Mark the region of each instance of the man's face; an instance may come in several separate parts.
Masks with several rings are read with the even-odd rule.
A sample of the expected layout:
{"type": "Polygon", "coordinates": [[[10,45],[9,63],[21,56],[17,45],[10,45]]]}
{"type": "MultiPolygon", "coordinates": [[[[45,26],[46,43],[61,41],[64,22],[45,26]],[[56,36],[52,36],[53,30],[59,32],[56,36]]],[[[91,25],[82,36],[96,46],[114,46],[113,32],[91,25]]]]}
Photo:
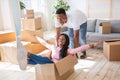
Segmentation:
{"type": "Polygon", "coordinates": [[[57,20],[62,24],[66,23],[67,21],[67,16],[64,14],[56,14],[57,20]]]}

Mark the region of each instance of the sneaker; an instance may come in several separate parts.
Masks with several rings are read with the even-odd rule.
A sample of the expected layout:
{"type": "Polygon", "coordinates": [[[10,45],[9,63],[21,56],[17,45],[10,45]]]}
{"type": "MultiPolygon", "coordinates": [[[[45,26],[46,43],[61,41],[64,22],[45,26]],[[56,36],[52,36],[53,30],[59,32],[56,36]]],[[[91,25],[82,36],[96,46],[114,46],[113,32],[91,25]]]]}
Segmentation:
{"type": "Polygon", "coordinates": [[[18,51],[17,57],[18,63],[21,70],[26,70],[27,64],[27,50],[23,45],[21,42],[21,38],[17,38],[17,53],[18,51]]]}
{"type": "Polygon", "coordinates": [[[81,55],[80,57],[81,59],[85,59],[86,57],[86,55],[81,55]]]}

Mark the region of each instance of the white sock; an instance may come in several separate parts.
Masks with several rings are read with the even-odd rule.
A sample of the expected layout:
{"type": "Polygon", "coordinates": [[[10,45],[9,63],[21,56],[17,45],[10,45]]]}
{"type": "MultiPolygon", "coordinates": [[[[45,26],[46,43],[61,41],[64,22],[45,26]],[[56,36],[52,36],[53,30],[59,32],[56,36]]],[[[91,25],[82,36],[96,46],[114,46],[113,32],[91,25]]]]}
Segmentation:
{"type": "Polygon", "coordinates": [[[17,52],[18,50],[17,58],[19,66],[21,70],[26,70],[27,64],[27,50],[23,45],[21,42],[21,38],[19,37],[17,37],[17,52]]]}

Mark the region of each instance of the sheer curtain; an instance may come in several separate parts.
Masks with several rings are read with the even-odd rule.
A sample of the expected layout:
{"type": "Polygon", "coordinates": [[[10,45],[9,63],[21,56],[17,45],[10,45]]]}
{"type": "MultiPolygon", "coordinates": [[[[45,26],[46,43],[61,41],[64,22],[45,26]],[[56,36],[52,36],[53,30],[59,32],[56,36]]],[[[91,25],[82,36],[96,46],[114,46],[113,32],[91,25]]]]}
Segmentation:
{"type": "Polygon", "coordinates": [[[14,29],[14,27],[12,15],[10,3],[10,0],[0,0],[0,31],[13,31],[14,29]]]}
{"type": "Polygon", "coordinates": [[[42,19],[42,26],[44,30],[50,30],[54,28],[54,21],[52,15],[53,9],[53,5],[56,0],[22,0],[25,4],[26,5],[26,9],[34,9],[35,17],[41,17],[42,19]]]}
{"type": "MultiPolygon", "coordinates": [[[[20,0],[23,1],[25,3],[26,7],[26,9],[34,9],[35,15],[35,17],[41,17],[42,19],[42,26],[44,30],[50,30],[54,29],[54,20],[52,14],[54,9],[53,6],[56,1],[57,0],[20,0]]],[[[13,16],[10,3],[10,0],[0,0],[0,19],[1,17],[0,22],[0,30],[15,30],[14,27],[13,16]]]]}

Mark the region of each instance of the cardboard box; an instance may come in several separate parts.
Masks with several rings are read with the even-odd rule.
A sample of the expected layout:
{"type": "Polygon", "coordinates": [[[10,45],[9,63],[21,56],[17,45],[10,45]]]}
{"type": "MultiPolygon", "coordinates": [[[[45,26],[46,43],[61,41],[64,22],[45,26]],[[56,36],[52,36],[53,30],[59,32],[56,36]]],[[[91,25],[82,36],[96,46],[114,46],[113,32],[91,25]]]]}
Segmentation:
{"type": "Polygon", "coordinates": [[[31,19],[34,18],[34,10],[26,10],[26,17],[27,19],[31,19]]]}
{"type": "Polygon", "coordinates": [[[38,18],[30,19],[22,19],[21,23],[22,23],[23,30],[32,30],[30,31],[40,30],[41,28],[41,18],[39,16],[38,18]]]}
{"type": "Polygon", "coordinates": [[[109,61],[120,61],[120,40],[115,40],[111,41],[105,41],[103,45],[103,52],[106,57],[109,61]]]}
{"type": "MultiPolygon", "coordinates": [[[[17,48],[16,41],[12,41],[14,42],[7,42],[0,45],[1,57],[1,61],[8,62],[15,64],[18,64],[17,57],[17,48]]],[[[30,42],[28,42],[22,41],[22,43],[24,46],[28,44],[30,44],[30,42]]]]}
{"type": "Polygon", "coordinates": [[[37,36],[43,38],[43,33],[42,29],[34,31],[27,30],[23,30],[21,34],[23,42],[24,41],[25,41],[37,43],[38,41],[35,36],[37,36]]]}
{"type": "Polygon", "coordinates": [[[103,34],[107,34],[111,33],[111,24],[108,22],[103,22],[101,23],[100,24],[99,29],[99,33],[103,34]]]}
{"type": "Polygon", "coordinates": [[[34,10],[32,9],[30,10],[26,10],[26,14],[30,14],[34,13],[34,10]]]}
{"type": "Polygon", "coordinates": [[[0,33],[0,45],[2,43],[11,42],[16,40],[16,38],[15,34],[16,36],[15,32],[7,32],[3,33],[0,33]]]}
{"type": "Polygon", "coordinates": [[[36,36],[43,38],[43,29],[39,29],[41,30],[36,30],[34,31],[36,36]]]}
{"type": "Polygon", "coordinates": [[[26,14],[26,18],[29,19],[34,19],[34,13],[30,14],[26,14]]]}
{"type": "Polygon", "coordinates": [[[45,50],[46,49],[48,49],[46,47],[39,43],[32,43],[25,45],[25,49],[26,47],[28,51],[34,54],[37,54],[45,50]]]}
{"type": "Polygon", "coordinates": [[[66,80],[74,71],[74,65],[78,62],[76,56],[70,55],[68,55],[68,56],[64,58],[58,62],[57,62],[53,64],[48,64],[38,65],[35,67],[36,73],[36,80],[66,80]]]}

